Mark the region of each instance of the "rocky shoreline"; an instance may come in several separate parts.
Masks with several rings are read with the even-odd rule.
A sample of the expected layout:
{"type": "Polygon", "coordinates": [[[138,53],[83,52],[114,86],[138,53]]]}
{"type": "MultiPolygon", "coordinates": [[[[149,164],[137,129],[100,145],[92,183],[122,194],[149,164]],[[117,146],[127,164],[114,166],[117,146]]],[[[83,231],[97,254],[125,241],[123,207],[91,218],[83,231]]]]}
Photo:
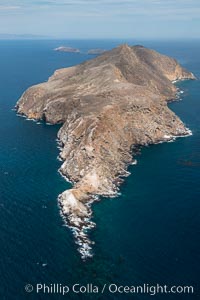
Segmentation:
{"type": "Polygon", "coordinates": [[[58,197],[61,214],[67,226],[71,228],[74,234],[78,249],[83,259],[92,256],[92,243],[88,237],[87,231],[96,225],[91,221],[92,213],[91,206],[100,196],[111,197],[116,197],[120,185],[129,174],[127,169],[130,164],[135,163],[134,158],[136,148],[153,144],[172,141],[177,137],[190,135],[191,133],[182,122],[168,107],[167,103],[178,98],[178,90],[173,82],[179,80],[195,79],[194,75],[183,68],[173,59],[141,46],[134,46],[122,45],[78,66],[57,70],[51,78],[46,82],[30,88],[23,94],[16,106],[18,113],[24,115],[30,119],[42,120],[51,124],[63,123],[58,133],[58,138],[60,150],[60,158],[63,162],[59,171],[62,175],[72,183],[73,187],[69,190],[65,191],[58,197]]]}
{"type": "MultiPolygon", "coordinates": [[[[60,210],[60,214],[66,226],[71,229],[75,239],[75,243],[79,246],[77,249],[81,256],[83,260],[93,257],[93,252],[92,247],[95,243],[91,241],[89,237],[88,232],[96,227],[96,225],[92,220],[92,210],[91,205],[96,201],[100,201],[99,196],[92,196],[92,198],[84,203],[84,207],[80,207],[82,214],[77,214],[76,209],[76,204],[78,207],[80,203],[75,204],[73,208],[70,207],[71,202],[69,201],[70,195],[69,197],[68,191],[66,191],[58,196],[58,201],[60,210]]],[[[131,163],[126,165],[123,173],[119,174],[117,178],[113,182],[114,189],[110,194],[100,195],[105,197],[114,198],[121,194],[119,193],[120,185],[124,182],[125,178],[132,174],[126,170],[131,165],[136,165],[137,162],[134,158],[131,163]]],[[[164,139],[151,144],[144,145],[143,147],[149,146],[155,144],[163,143],[168,142],[174,142],[178,138],[192,136],[192,131],[186,127],[186,131],[182,135],[174,136],[168,136],[164,137],[164,139]]],[[[141,146],[138,145],[134,147],[136,151],[131,151],[132,158],[140,153],[141,146]]],[[[65,180],[73,185],[75,182],[70,181],[70,176],[69,178],[59,170],[59,172],[65,180]]],[[[177,97],[174,101],[178,100],[177,97]]],[[[74,199],[75,203],[76,203],[76,199],[74,199]]]]}

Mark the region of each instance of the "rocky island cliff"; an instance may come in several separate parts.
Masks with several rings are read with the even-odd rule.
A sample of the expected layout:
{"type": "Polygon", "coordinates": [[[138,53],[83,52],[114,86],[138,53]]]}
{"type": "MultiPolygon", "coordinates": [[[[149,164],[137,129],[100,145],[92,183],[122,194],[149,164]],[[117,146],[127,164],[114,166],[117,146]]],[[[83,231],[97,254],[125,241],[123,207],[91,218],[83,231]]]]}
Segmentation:
{"type": "Polygon", "coordinates": [[[63,124],[58,133],[58,137],[61,151],[60,156],[63,161],[60,172],[73,183],[73,187],[59,195],[59,202],[63,217],[73,230],[83,258],[91,256],[91,247],[86,230],[95,225],[90,221],[91,211],[90,203],[98,196],[102,195],[110,197],[116,195],[123,177],[128,175],[127,166],[134,161],[134,147],[167,141],[179,136],[185,136],[190,133],[183,123],[167,106],[167,102],[177,98],[177,90],[172,81],[188,79],[195,79],[194,75],[181,67],[175,59],[160,54],[155,51],[139,45],[131,47],[127,45],[122,45],[116,48],[88,61],[76,66],[58,70],[50,77],[48,81],[29,88],[18,101],[16,106],[18,113],[32,119],[43,120],[53,124],[59,123],[63,124]]]}
{"type": "Polygon", "coordinates": [[[80,50],[76,48],[68,47],[64,46],[60,46],[56,48],[55,47],[54,51],[62,52],[73,53],[80,53],[80,50]]]}

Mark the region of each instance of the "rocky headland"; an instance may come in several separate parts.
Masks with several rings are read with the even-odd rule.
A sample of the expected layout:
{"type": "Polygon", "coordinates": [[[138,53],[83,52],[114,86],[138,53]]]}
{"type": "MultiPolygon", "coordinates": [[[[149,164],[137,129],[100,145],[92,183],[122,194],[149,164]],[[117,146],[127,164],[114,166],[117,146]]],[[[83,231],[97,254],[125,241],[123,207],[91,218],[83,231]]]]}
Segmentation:
{"type": "Polygon", "coordinates": [[[168,107],[167,102],[177,98],[177,89],[173,82],[177,80],[195,79],[194,75],[181,67],[175,59],[160,54],[155,51],[139,45],[131,47],[127,45],[120,46],[93,59],[76,66],[58,70],[50,77],[48,81],[29,88],[20,98],[16,106],[18,113],[32,119],[43,120],[52,124],[63,123],[58,133],[58,137],[60,148],[60,157],[63,162],[59,172],[73,183],[73,187],[59,195],[59,200],[62,216],[73,230],[83,259],[91,255],[91,243],[87,234],[87,229],[94,226],[90,219],[92,213],[90,205],[97,197],[102,195],[107,197],[116,196],[123,177],[128,175],[127,168],[134,160],[134,151],[136,147],[170,140],[180,136],[187,136],[190,132],[179,118],[168,107]]]}

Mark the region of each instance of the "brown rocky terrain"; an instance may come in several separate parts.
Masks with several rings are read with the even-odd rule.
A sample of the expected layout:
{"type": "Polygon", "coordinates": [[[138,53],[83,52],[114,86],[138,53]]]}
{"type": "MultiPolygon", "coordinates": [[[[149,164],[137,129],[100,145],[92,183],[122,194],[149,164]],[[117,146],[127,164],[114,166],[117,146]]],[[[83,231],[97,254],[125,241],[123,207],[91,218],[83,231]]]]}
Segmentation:
{"type": "Polygon", "coordinates": [[[89,241],[85,229],[94,225],[89,220],[91,213],[89,203],[98,195],[115,196],[122,177],[127,175],[126,168],[133,160],[135,146],[151,144],[169,140],[175,137],[188,135],[189,131],[182,122],[167,106],[167,102],[177,98],[177,89],[172,82],[176,80],[195,79],[194,75],[181,67],[175,59],[160,54],[142,46],[134,46],[122,45],[82,64],[72,67],[58,70],[51,76],[47,82],[31,87],[25,92],[17,103],[17,112],[32,119],[43,120],[53,124],[59,123],[63,124],[58,133],[61,149],[60,157],[64,161],[59,171],[73,183],[73,188],[62,193],[58,198],[63,216],[70,226],[74,227],[74,231],[82,257],[91,256],[89,241]]]}
{"type": "Polygon", "coordinates": [[[87,54],[92,55],[99,55],[104,53],[105,51],[106,53],[106,50],[98,48],[94,49],[90,49],[87,53],[87,54]]]}

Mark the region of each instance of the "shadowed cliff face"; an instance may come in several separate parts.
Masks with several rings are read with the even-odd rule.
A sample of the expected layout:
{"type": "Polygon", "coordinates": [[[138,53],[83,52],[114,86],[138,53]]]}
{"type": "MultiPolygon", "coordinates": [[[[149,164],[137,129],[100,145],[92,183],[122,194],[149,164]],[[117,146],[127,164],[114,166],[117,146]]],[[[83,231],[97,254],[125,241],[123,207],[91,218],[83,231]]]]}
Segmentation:
{"type": "Polygon", "coordinates": [[[176,98],[177,89],[171,81],[195,78],[193,74],[184,69],[173,59],[141,46],[134,46],[122,45],[78,66],[57,70],[47,82],[29,88],[22,96],[16,105],[19,113],[34,119],[42,119],[53,124],[64,123],[57,135],[62,146],[60,156],[63,161],[60,171],[72,181],[74,185],[72,189],[64,192],[58,197],[63,217],[67,220],[68,224],[73,227],[79,249],[83,257],[91,256],[91,246],[85,230],[95,225],[88,220],[92,213],[89,204],[96,195],[115,196],[120,182],[119,177],[127,175],[126,166],[132,162],[131,149],[137,145],[145,145],[169,140],[175,137],[188,135],[189,131],[180,120],[167,106],[167,101],[176,98]]]}

